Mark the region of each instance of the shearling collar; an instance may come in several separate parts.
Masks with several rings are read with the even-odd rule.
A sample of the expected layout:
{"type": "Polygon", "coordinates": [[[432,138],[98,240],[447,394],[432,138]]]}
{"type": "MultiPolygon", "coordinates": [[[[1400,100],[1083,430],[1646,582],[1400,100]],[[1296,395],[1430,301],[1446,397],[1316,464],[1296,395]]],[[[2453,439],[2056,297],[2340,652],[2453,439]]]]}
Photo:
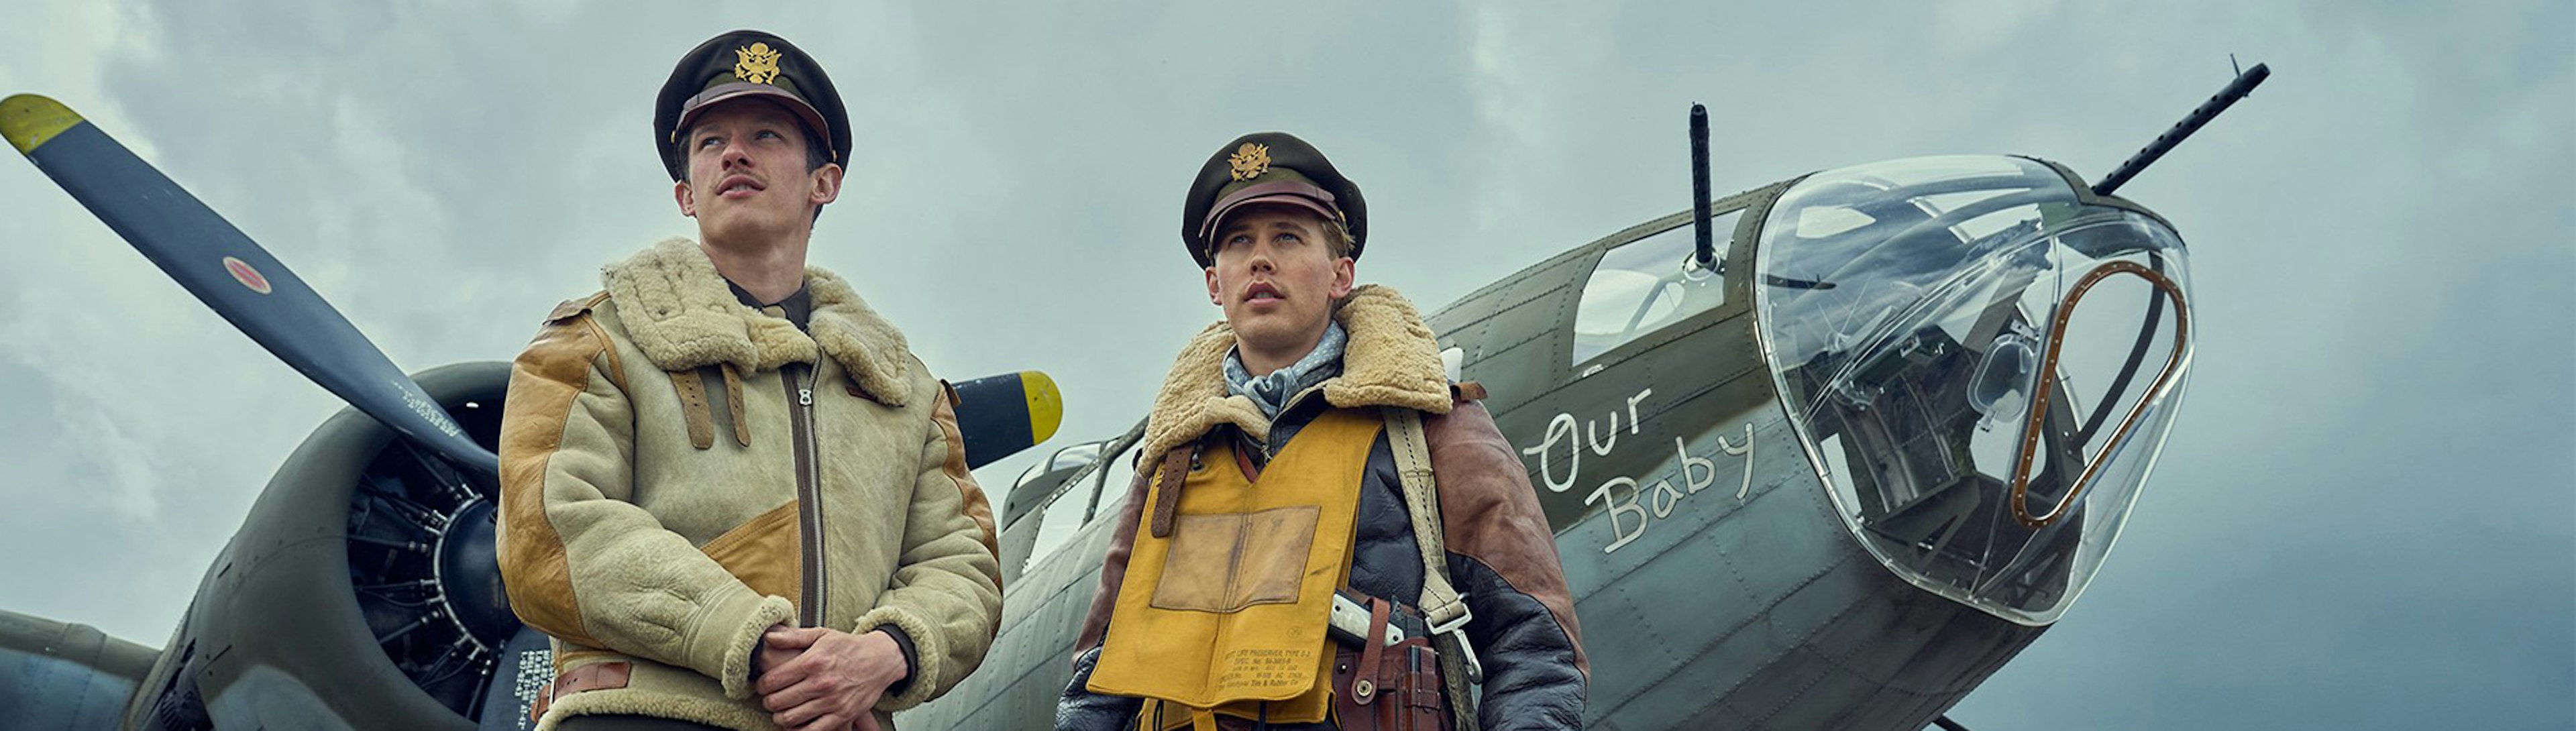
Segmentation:
{"type": "Polygon", "coordinates": [[[911,360],[904,335],[867,305],[844,280],[821,268],[807,266],[805,283],[813,303],[809,335],[785,319],[771,317],[738,301],[706,255],[688,238],[673,238],[659,243],[626,260],[603,267],[602,280],[633,343],[662,371],[680,371],[726,362],[747,373],[776,369],[788,363],[816,363],[819,349],[848,370],[861,388],[889,406],[902,406],[909,398],[911,360]]]}
{"type": "MultiPolygon", "coordinates": [[[[1411,303],[1389,287],[1367,284],[1353,290],[1334,314],[1348,333],[1341,374],[1322,383],[1323,397],[1334,407],[1397,406],[1438,414],[1447,414],[1453,403],[1435,337],[1411,303]]],[[[1156,455],[1200,437],[1220,424],[1233,424],[1255,438],[1266,441],[1271,421],[1247,397],[1228,395],[1223,375],[1223,359],[1236,342],[1229,326],[1221,321],[1208,326],[1181,351],[1159,392],[1145,432],[1146,455],[1156,455]]]]}

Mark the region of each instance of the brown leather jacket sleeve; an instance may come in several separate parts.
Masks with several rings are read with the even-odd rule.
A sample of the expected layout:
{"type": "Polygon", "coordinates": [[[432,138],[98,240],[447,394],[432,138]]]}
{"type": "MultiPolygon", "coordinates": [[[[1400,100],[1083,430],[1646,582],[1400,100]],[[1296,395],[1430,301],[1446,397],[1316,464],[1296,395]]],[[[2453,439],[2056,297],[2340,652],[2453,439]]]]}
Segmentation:
{"type": "Polygon", "coordinates": [[[1438,488],[1450,575],[1475,615],[1465,628],[1485,669],[1479,716],[1486,729],[1567,728],[1580,726],[1589,673],[1570,596],[1551,529],[1521,461],[1480,403],[1460,402],[1449,414],[1425,418],[1424,428],[1438,488]]]}

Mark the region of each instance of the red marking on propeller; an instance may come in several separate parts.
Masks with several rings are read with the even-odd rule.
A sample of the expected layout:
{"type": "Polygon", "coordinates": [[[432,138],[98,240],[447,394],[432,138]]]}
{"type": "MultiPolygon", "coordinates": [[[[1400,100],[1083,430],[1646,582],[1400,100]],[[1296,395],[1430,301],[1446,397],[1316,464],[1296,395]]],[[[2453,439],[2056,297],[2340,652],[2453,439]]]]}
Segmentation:
{"type": "Polygon", "coordinates": [[[271,293],[272,287],[265,277],[249,264],[237,258],[227,256],[222,259],[224,266],[234,279],[248,289],[263,295],[271,293]]]}

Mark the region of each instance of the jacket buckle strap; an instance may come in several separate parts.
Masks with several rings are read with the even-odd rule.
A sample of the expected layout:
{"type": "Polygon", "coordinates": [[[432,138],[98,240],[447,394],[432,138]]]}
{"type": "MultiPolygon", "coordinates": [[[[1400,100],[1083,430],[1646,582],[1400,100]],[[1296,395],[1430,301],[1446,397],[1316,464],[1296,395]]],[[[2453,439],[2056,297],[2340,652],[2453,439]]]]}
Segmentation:
{"type": "Polygon", "coordinates": [[[1472,611],[1461,598],[1452,604],[1456,609],[1456,616],[1446,621],[1435,619],[1440,612],[1431,612],[1429,635],[1434,636],[1448,635],[1455,644],[1457,653],[1464,666],[1468,683],[1482,683],[1483,675],[1481,665],[1465,632],[1465,626],[1475,618],[1472,611]]]}
{"type": "Polygon", "coordinates": [[[687,431],[692,447],[699,450],[711,449],[713,442],[713,424],[710,405],[698,371],[692,369],[667,372],[682,404],[687,431]]]}
{"type": "Polygon", "coordinates": [[[751,446],[744,400],[742,381],[731,363],[719,364],[725,391],[727,404],[735,439],[738,445],[744,447],[751,446]]]}
{"type": "Polygon", "coordinates": [[[541,689],[530,711],[531,722],[541,719],[554,702],[562,697],[586,691],[626,688],[631,680],[631,663],[624,661],[613,661],[579,667],[563,672],[541,689]]]}

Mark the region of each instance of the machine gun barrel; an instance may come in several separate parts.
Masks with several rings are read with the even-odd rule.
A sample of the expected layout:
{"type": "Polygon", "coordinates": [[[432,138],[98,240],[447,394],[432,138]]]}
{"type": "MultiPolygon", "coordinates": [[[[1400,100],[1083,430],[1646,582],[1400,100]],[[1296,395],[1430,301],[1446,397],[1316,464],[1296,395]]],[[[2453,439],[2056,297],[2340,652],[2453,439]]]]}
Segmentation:
{"type": "Polygon", "coordinates": [[[2227,86],[2122,164],[2093,187],[2094,194],[2107,196],[2156,161],[2237,101],[2249,95],[2251,90],[2269,77],[2268,65],[2259,63],[2253,67],[2242,72],[2227,86]]]}
{"type": "Polygon", "coordinates": [[[1714,256],[1712,224],[1710,220],[1710,178],[1708,144],[1709,131],[1705,106],[1696,103],[1692,106],[1689,118],[1689,130],[1692,158],[1695,261],[1700,267],[1712,266],[1714,256]]]}

